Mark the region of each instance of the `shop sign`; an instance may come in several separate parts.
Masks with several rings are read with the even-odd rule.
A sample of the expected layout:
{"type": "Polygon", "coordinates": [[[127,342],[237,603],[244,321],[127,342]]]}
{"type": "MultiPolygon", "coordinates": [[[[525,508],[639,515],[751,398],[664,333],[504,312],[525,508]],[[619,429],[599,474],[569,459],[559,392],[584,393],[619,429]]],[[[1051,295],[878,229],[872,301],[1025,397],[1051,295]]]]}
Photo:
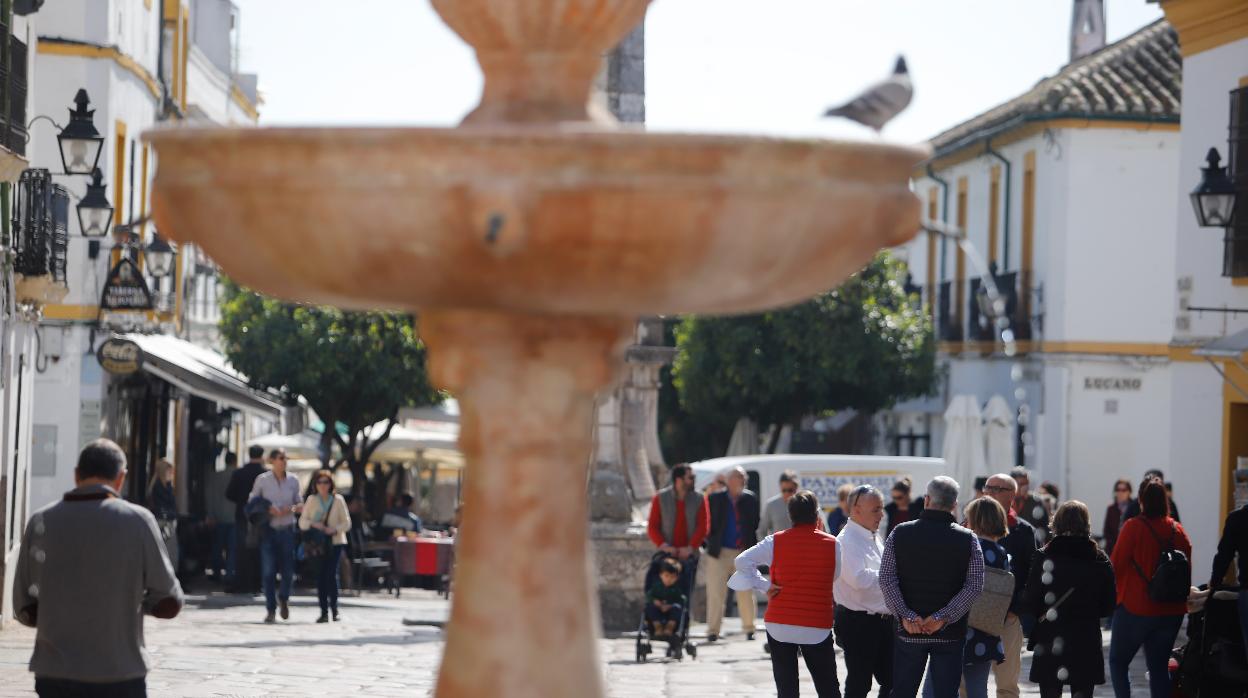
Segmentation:
{"type": "Polygon", "coordinates": [[[138,344],[129,340],[118,338],[113,338],[104,342],[97,351],[97,358],[102,368],[110,373],[118,375],[128,375],[136,372],[141,368],[143,355],[142,351],[138,344]]]}
{"type": "Polygon", "coordinates": [[[107,311],[149,311],[154,309],[153,299],[142,274],[133,260],[123,257],[111,270],[104,285],[100,305],[101,309],[107,311]]]}
{"type": "Polygon", "coordinates": [[[1142,387],[1142,378],[1134,378],[1085,377],[1084,384],[1084,390],[1115,391],[1139,391],[1142,387]]]}

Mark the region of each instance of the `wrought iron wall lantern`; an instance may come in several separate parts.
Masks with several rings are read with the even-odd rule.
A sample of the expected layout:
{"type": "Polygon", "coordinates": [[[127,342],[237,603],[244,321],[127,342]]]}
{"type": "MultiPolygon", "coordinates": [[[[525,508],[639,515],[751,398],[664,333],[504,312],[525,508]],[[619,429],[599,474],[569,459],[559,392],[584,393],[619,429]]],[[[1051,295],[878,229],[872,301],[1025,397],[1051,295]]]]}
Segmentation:
{"type": "Polygon", "coordinates": [[[1202,179],[1190,195],[1198,224],[1202,227],[1229,228],[1232,224],[1236,208],[1237,192],[1225,166],[1220,166],[1221,157],[1216,148],[1210,148],[1206,158],[1207,165],[1202,170],[1202,179]]]}
{"type": "Polygon", "coordinates": [[[77,205],[77,211],[82,235],[87,238],[101,238],[107,235],[112,224],[114,208],[106,197],[106,185],[102,183],[102,172],[98,168],[93,171],[91,183],[87,185],[87,192],[77,205]]]}

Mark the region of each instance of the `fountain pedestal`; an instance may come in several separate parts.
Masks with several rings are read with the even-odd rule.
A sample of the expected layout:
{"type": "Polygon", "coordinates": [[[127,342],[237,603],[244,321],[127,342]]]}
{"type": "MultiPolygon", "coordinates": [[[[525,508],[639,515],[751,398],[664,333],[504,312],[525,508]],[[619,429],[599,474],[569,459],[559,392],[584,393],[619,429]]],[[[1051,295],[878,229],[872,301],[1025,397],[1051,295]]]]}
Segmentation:
{"type": "Polygon", "coordinates": [[[454,594],[445,655],[438,681],[440,698],[495,696],[593,696],[602,693],[597,648],[597,603],[588,567],[587,504],[583,495],[595,394],[614,381],[634,326],[632,319],[539,316],[473,311],[435,311],[420,318],[421,334],[430,348],[430,377],[459,397],[461,412],[460,448],[474,469],[466,479],[454,594]]]}
{"type": "Polygon", "coordinates": [[[661,314],[747,312],[794,303],[835,285],[862,267],[880,247],[900,244],[918,232],[920,208],[907,180],[928,149],[878,144],[643,133],[589,120],[589,92],[602,55],[643,18],[649,0],[431,0],[443,18],[475,48],[486,76],[482,106],[458,129],[253,129],[182,127],[144,134],[159,154],[152,209],[162,235],[201,246],[234,280],[264,293],[303,302],[414,311],[429,349],[431,376],[460,399],[466,489],[451,619],[437,691],[439,697],[595,698],[603,693],[597,649],[598,612],[588,560],[586,483],[591,454],[590,428],[595,395],[616,381],[638,316],[661,314]]]}

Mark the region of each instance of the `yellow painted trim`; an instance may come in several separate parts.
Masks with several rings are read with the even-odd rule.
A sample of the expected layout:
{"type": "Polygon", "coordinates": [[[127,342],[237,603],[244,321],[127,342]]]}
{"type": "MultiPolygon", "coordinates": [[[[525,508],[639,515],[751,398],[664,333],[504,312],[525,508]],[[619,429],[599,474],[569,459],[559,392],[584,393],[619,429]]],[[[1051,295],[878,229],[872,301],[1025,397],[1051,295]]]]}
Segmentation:
{"type": "Polygon", "coordinates": [[[990,170],[990,194],[987,262],[990,264],[998,261],[998,252],[1000,232],[1001,190],[1001,181],[1002,169],[1000,165],[994,165],[990,170]]]}
{"type": "Polygon", "coordinates": [[[1248,287],[1248,277],[1235,277],[1231,279],[1232,286],[1239,287],[1248,287]]]}
{"type": "MultiPolygon", "coordinates": [[[[1234,460],[1238,455],[1231,452],[1235,425],[1232,419],[1234,405],[1244,405],[1248,403],[1225,379],[1223,385],[1223,413],[1221,463],[1222,475],[1221,479],[1220,516],[1219,521],[1224,521],[1230,510],[1234,496],[1234,483],[1232,475],[1236,464],[1234,460]]],[[[1228,378],[1240,386],[1248,385],[1248,373],[1233,363],[1224,362],[1223,367],[1228,378]]]]}
{"type": "Polygon", "coordinates": [[[1248,4],[1241,0],[1164,0],[1161,5],[1167,19],[1179,34],[1181,55],[1186,58],[1248,37],[1248,4]]]}
{"type": "Polygon", "coordinates": [[[144,0],[145,9],[150,10],[152,9],[152,0],[144,0]]]}
{"type": "Polygon", "coordinates": [[[181,11],[181,31],[182,35],[181,50],[181,59],[183,83],[180,98],[180,105],[183,112],[186,112],[188,105],[188,86],[189,82],[188,77],[190,38],[190,18],[189,9],[184,5],[181,11]]]}
{"type": "MultiPolygon", "coordinates": [[[[1094,341],[1041,341],[1024,340],[1016,343],[1019,354],[1037,353],[1050,354],[1079,354],[1163,358],[1180,363],[1203,363],[1207,358],[1195,355],[1201,344],[1176,345],[1156,343],[1112,342],[1094,341]]],[[[987,352],[1001,349],[1001,342],[977,341],[962,342],[939,342],[938,351],[948,354],[987,352]]],[[[1248,360],[1247,352],[1242,359],[1248,360]]],[[[1215,357],[1215,361],[1226,361],[1215,357]]],[[[1243,382],[1248,385],[1248,378],[1243,382]]]]}
{"type": "Polygon", "coordinates": [[[1243,76],[1238,81],[1238,87],[1244,87],[1248,86],[1248,76],[1243,76]]]}
{"type": "Polygon", "coordinates": [[[231,85],[231,97],[237,106],[244,111],[252,121],[258,121],[260,117],[257,105],[251,103],[248,98],[237,85],[231,85]]]}
{"type": "Polygon", "coordinates": [[[1033,286],[1036,203],[1036,150],[1029,150],[1024,155],[1022,186],[1020,273],[1021,290],[1018,302],[1018,312],[1022,318],[1031,318],[1031,290],[1033,286]]]}
{"type": "Polygon", "coordinates": [[[132,57],[122,52],[116,47],[110,46],[106,47],[83,44],[63,43],[44,39],[37,42],[37,53],[43,55],[81,57],[95,59],[111,60],[122,69],[132,74],[144,83],[154,98],[159,99],[161,95],[159,83],[149,72],[132,57]]]}
{"type": "MultiPolygon", "coordinates": [[[[954,296],[956,307],[952,309],[951,318],[964,334],[966,330],[966,256],[960,244],[956,249],[955,266],[955,289],[954,296]]],[[[957,182],[956,215],[956,223],[959,230],[965,233],[967,229],[969,186],[969,178],[964,176],[959,178],[957,182]]]]}
{"type": "MultiPolygon", "coordinates": [[[[936,289],[938,288],[936,259],[938,249],[936,233],[927,232],[927,261],[926,268],[929,306],[929,313],[934,324],[937,316],[936,289]]],[[[930,187],[928,194],[928,215],[929,221],[936,222],[938,215],[938,191],[937,187],[930,187]]]]}
{"type": "MultiPolygon", "coordinates": [[[[149,165],[150,149],[150,144],[144,142],[141,153],[141,175],[140,204],[139,217],[147,216],[148,210],[149,165]]],[[[145,221],[140,227],[140,236],[145,238],[147,225],[145,221]]]]}
{"type": "MultiPolygon", "coordinates": [[[[113,173],[111,197],[114,208],[114,227],[122,224],[125,208],[125,178],[127,123],[121,120],[115,120],[115,129],[113,159],[113,173]]],[[[122,251],[120,246],[114,246],[111,255],[111,266],[115,266],[120,261],[122,251]]]]}
{"type": "MultiPolygon", "coordinates": [[[[1179,132],[1180,123],[1116,120],[1061,118],[1031,121],[1001,133],[992,138],[992,147],[998,150],[1002,147],[1040,134],[1047,130],[1062,129],[1082,130],[1099,129],[1142,131],[1179,132]]],[[[987,141],[978,141],[958,150],[917,166],[912,172],[912,178],[917,180],[927,176],[927,166],[929,162],[933,169],[942,170],[986,155],[987,141]]]]}
{"type": "Polygon", "coordinates": [[[44,319],[55,320],[95,320],[100,312],[98,306],[88,305],[67,305],[56,304],[44,306],[42,312],[44,319]]]}

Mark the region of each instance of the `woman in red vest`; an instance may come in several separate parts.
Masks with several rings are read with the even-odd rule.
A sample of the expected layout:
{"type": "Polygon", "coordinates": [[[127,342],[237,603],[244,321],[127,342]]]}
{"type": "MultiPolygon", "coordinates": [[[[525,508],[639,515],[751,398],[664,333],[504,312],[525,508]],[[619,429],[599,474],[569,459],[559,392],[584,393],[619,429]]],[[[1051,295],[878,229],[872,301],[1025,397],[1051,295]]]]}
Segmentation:
{"type": "Polygon", "coordinates": [[[764,617],[778,698],[796,698],[799,694],[797,656],[801,654],[814,681],[819,698],[840,698],[833,639],[833,586],[839,566],[839,548],[835,537],[821,530],[820,509],[815,495],[807,489],[794,495],[788,502],[788,510],[793,523],[792,528],[774,534],[738,555],[735,561],[736,572],[727,585],[738,592],[752,589],[765,592],[770,600],[764,617]],[[757,569],[763,565],[770,565],[771,581],[766,580],[757,569]]]}

